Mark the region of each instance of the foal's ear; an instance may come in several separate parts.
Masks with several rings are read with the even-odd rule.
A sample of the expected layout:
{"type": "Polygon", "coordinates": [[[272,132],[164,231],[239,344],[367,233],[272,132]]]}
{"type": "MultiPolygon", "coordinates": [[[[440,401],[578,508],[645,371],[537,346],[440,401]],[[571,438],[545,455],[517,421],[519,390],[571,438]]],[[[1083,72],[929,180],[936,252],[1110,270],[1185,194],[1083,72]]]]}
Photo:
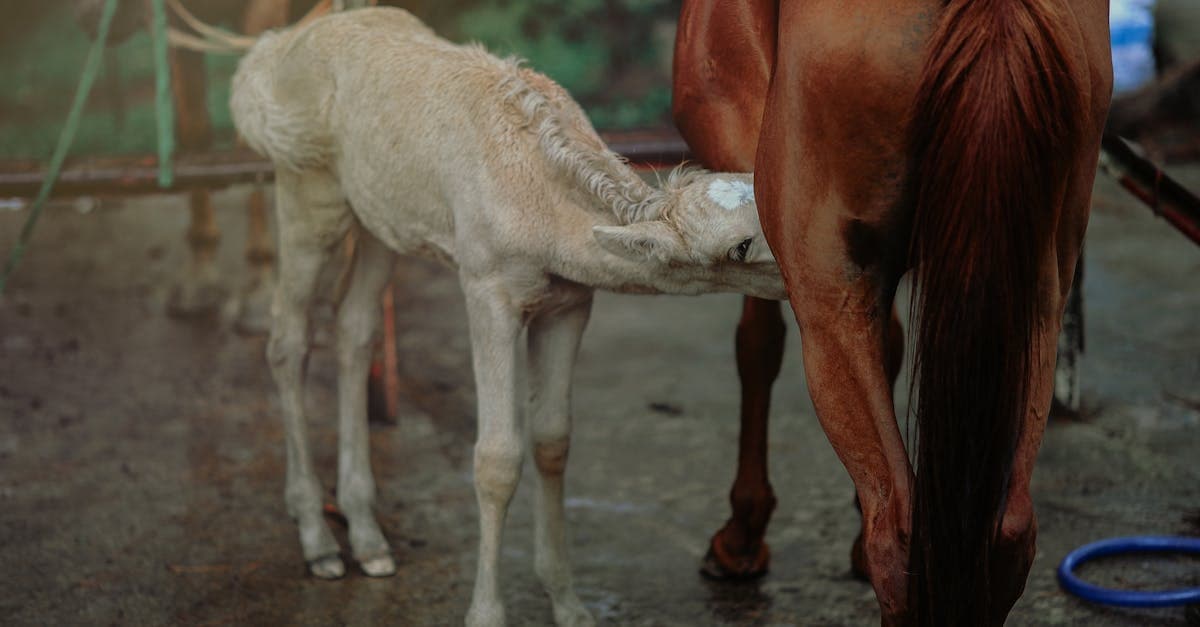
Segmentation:
{"type": "Polygon", "coordinates": [[[663,221],[637,222],[626,226],[594,226],[592,230],[595,238],[604,249],[616,255],[638,262],[655,262],[664,263],[677,257],[681,249],[677,234],[663,221]]]}

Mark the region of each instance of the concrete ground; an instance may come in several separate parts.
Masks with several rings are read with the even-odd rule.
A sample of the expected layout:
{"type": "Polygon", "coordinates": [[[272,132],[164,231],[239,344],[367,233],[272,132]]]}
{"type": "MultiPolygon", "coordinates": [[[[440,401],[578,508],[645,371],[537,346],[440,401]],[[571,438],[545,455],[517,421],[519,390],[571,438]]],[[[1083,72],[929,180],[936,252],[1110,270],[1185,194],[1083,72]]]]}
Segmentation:
{"type": "MultiPolygon", "coordinates": [[[[48,209],[27,257],[0,308],[0,625],[461,624],[472,587],[476,522],[470,466],[474,403],[463,305],[451,272],[422,262],[403,262],[398,273],[398,332],[404,399],[398,426],[372,428],[381,523],[396,549],[400,572],[391,579],[371,580],[354,571],[335,583],[307,577],[282,497],[284,455],[274,389],[264,362],[264,339],[233,334],[230,308],[211,320],[180,321],[163,316],[168,284],[182,262],[186,209],[180,197],[108,200],[86,215],[60,204],[48,209]]],[[[857,525],[850,484],[817,424],[805,390],[797,333],[791,328],[771,426],[771,473],[780,502],[768,538],[775,554],[771,573],[756,584],[711,584],[696,574],[708,537],[727,516],[726,494],[734,469],[738,393],[732,338],[741,300],[730,295],[690,298],[600,295],[585,340],[576,380],[576,433],[567,483],[571,545],[579,595],[602,623],[621,625],[870,625],[879,619],[871,589],[849,577],[847,553],[857,525]]],[[[1041,525],[1038,555],[1025,594],[1009,620],[1012,625],[1184,625],[1182,610],[1111,611],[1079,602],[1059,591],[1052,572],[1067,550],[1113,534],[1200,533],[1200,250],[1108,182],[1101,181],[1086,254],[1087,353],[1082,363],[1085,412],[1078,420],[1055,420],[1048,430],[1034,487],[1041,525]]],[[[502,565],[512,625],[548,625],[551,610],[532,573],[531,467],[510,512],[502,565]]],[[[1084,574],[1095,581],[1131,587],[1200,584],[1200,560],[1133,558],[1090,565],[1084,574]]],[[[335,478],[334,363],[328,348],[317,349],[310,368],[313,443],[327,486],[335,478]]],[[[241,269],[243,188],[216,196],[225,236],[219,264],[234,287],[241,269]]],[[[0,211],[0,250],[7,254],[26,213],[0,211]]],[[[1198,189],[1200,169],[1190,167],[1188,179],[1198,189]]]]}

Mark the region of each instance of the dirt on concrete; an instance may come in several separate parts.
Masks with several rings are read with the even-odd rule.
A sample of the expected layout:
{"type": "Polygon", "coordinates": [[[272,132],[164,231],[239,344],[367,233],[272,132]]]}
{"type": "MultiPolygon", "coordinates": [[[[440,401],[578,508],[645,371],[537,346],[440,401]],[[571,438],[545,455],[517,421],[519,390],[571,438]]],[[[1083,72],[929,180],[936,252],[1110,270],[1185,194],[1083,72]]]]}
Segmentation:
{"type": "MultiPolygon", "coordinates": [[[[400,572],[390,579],[369,579],[354,569],[339,582],[308,577],[282,500],[284,451],[273,383],[264,361],[264,339],[232,332],[233,301],[217,316],[195,320],[169,319],[163,313],[171,280],[185,262],[185,199],[162,196],[103,202],[88,214],[62,203],[48,208],[23,265],[0,303],[0,622],[7,625],[444,625],[461,624],[470,597],[477,527],[470,467],[474,403],[464,308],[453,273],[425,262],[402,261],[396,280],[403,405],[396,426],[375,426],[370,435],[382,526],[394,545],[400,572]]],[[[789,328],[784,369],[775,391],[771,429],[771,476],[780,502],[767,537],[774,554],[771,573],[758,582],[733,585],[707,582],[696,573],[709,536],[725,519],[736,450],[738,391],[732,341],[741,301],[736,296],[647,297],[600,294],[584,344],[575,382],[575,436],[566,484],[570,545],[579,596],[602,623],[618,625],[877,625],[878,610],[870,587],[850,578],[848,554],[858,523],[849,480],[819,428],[806,392],[796,327],[789,328]]],[[[1040,523],[1039,548],[1026,591],[1009,621],[1013,625],[1183,625],[1183,610],[1114,610],[1088,605],[1060,591],[1053,570],[1069,550],[1091,540],[1126,534],[1200,532],[1200,250],[1109,182],[1101,180],[1088,238],[1085,292],[1087,348],[1082,364],[1084,411],[1081,418],[1051,422],[1033,485],[1040,523]]],[[[549,625],[553,617],[532,570],[531,467],[510,510],[502,562],[509,619],[513,625],[549,625]]],[[[336,477],[335,362],[323,345],[313,353],[309,378],[312,447],[327,487],[336,477]]],[[[1082,573],[1095,582],[1141,588],[1200,584],[1200,560],[1136,557],[1091,564],[1082,573]]],[[[219,263],[234,295],[243,272],[244,187],[216,195],[223,240],[219,263]]],[[[10,250],[26,212],[0,212],[0,252],[10,250]]],[[[1199,188],[1200,168],[1186,168],[1186,179],[1199,188]]]]}

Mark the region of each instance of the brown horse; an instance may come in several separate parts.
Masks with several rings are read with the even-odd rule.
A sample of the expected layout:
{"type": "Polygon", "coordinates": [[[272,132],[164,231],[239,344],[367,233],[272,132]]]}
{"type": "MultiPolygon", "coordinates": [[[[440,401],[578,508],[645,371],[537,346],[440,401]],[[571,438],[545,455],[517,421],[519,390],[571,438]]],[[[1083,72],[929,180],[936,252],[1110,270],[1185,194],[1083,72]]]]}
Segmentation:
{"type": "MultiPolygon", "coordinates": [[[[858,565],[875,587],[885,624],[962,625],[1001,624],[1022,590],[1034,552],[1036,524],[1028,485],[1052,395],[1055,340],[1087,220],[1100,137],[1112,89],[1106,2],[1091,0],[756,0],[743,3],[685,0],[676,48],[675,113],[682,132],[705,162],[728,169],[746,169],[753,153],[757,199],[766,239],[781,265],[802,339],[809,388],[822,426],[856,486],[864,516],[858,565]],[[889,340],[889,313],[899,278],[912,268],[915,287],[915,456],[911,465],[894,412],[890,382],[897,351],[889,340]]],[[[775,305],[748,301],[738,335],[740,375],[751,384],[744,394],[742,455],[764,452],[766,394],[778,368],[782,322],[775,305]]],[[[766,566],[761,531],[774,504],[761,456],[760,468],[741,468],[733,492],[734,518],[713,540],[713,555],[724,568],[747,574],[766,566]]]]}

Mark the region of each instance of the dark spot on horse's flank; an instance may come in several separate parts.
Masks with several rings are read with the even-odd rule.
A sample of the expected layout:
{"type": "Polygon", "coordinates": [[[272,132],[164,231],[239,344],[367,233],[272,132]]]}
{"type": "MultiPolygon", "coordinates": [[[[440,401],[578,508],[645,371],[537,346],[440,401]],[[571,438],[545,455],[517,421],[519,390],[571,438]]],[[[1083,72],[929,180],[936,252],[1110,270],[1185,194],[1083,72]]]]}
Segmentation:
{"type": "Polygon", "coordinates": [[[864,270],[878,265],[884,253],[884,239],[879,227],[869,224],[862,220],[854,218],[843,221],[841,234],[849,258],[857,267],[864,270]]]}

